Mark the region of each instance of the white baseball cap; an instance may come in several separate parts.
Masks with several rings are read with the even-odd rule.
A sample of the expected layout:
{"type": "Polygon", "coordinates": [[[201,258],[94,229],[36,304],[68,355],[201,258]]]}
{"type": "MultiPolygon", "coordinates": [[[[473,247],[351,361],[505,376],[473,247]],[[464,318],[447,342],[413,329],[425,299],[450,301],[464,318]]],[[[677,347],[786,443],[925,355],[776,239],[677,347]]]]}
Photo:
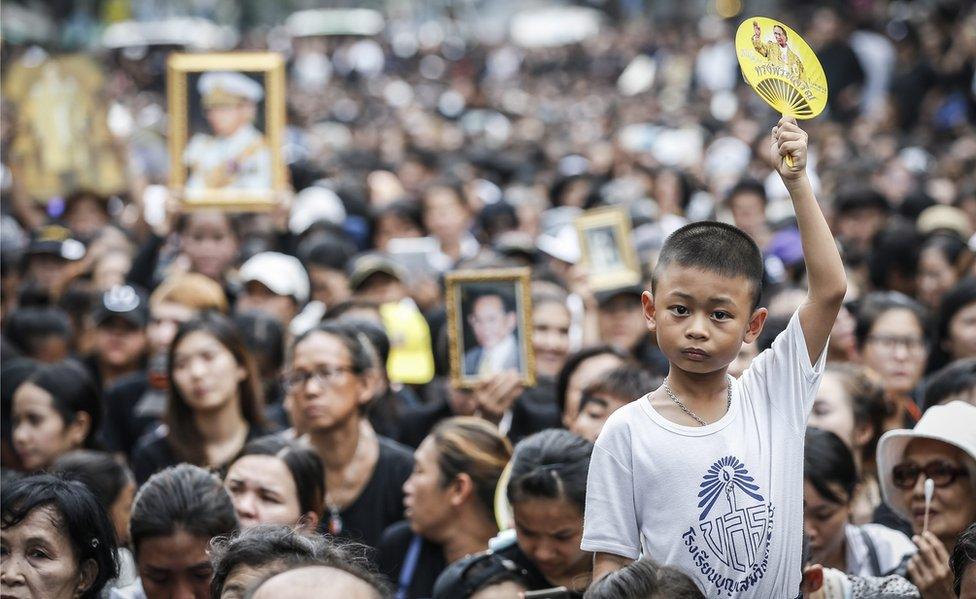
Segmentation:
{"type": "Polygon", "coordinates": [[[289,219],[289,229],[293,235],[301,235],[317,222],[324,221],[341,226],[346,218],[346,211],[341,199],[333,190],[320,186],[310,186],[297,193],[294,198],[289,219]]]}
{"type": "MultiPolygon", "coordinates": [[[[888,431],[879,440],[877,454],[878,475],[884,501],[897,515],[911,522],[910,507],[902,502],[902,493],[893,483],[892,468],[902,461],[907,447],[912,440],[921,438],[937,440],[959,448],[976,463],[976,407],[966,402],[957,400],[944,405],[937,405],[928,409],[913,429],[900,429],[888,431]]],[[[976,475],[971,471],[971,476],[976,475]]]]}
{"type": "Polygon", "coordinates": [[[241,279],[243,283],[254,281],[261,283],[277,295],[293,297],[301,306],[307,302],[310,291],[310,285],[307,273],[299,260],[293,256],[275,252],[262,252],[253,256],[244,263],[239,272],[241,279]]]}

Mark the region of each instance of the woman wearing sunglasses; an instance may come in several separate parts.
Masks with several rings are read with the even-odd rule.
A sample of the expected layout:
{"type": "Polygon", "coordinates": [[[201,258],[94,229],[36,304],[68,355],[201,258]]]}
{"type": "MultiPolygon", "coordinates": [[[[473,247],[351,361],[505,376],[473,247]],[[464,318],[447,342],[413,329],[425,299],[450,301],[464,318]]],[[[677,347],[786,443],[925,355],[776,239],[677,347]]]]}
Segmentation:
{"type": "Polygon", "coordinates": [[[927,411],[914,429],[889,431],[880,439],[878,451],[878,466],[884,500],[898,515],[910,521],[914,535],[912,539],[920,550],[908,563],[908,576],[921,592],[924,599],[954,597],[952,575],[948,562],[957,538],[976,517],[976,407],[961,401],[954,401],[942,406],[934,406],[927,411]],[[927,479],[933,480],[934,491],[927,511],[924,487],[927,479]],[[928,514],[926,531],[926,510],[928,514]]]}

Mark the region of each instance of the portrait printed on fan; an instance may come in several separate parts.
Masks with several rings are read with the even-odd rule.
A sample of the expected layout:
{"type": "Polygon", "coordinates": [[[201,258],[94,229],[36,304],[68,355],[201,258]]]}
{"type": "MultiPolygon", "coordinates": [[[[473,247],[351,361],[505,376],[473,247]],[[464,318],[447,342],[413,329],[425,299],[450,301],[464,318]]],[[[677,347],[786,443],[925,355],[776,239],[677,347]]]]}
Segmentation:
{"type": "Polygon", "coordinates": [[[783,26],[777,24],[772,26],[771,36],[765,37],[758,22],[754,20],[752,23],[753,29],[752,43],[755,51],[766,59],[770,65],[783,70],[782,74],[789,78],[805,83],[803,62],[799,55],[795,52],[790,43],[789,34],[783,26]]]}

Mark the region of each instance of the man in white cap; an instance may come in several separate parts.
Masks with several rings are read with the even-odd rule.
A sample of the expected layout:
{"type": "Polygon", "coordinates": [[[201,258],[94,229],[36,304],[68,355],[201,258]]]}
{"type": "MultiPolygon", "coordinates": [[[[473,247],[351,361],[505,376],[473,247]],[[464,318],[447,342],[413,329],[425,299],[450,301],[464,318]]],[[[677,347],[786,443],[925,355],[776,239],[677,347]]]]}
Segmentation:
{"type": "Polygon", "coordinates": [[[235,310],[238,313],[254,310],[262,311],[276,318],[285,328],[302,309],[309,298],[310,286],[307,273],[299,260],[293,256],[274,252],[261,252],[248,259],[242,266],[239,272],[243,288],[236,301],[235,310]]]}
{"type": "Polygon", "coordinates": [[[254,125],[258,104],[264,96],[264,91],[260,84],[243,74],[235,72],[206,72],[200,78],[197,85],[206,119],[214,134],[198,133],[193,136],[186,148],[184,159],[189,171],[187,186],[189,190],[226,188],[256,190],[272,188],[271,157],[270,147],[264,136],[254,125]]]}

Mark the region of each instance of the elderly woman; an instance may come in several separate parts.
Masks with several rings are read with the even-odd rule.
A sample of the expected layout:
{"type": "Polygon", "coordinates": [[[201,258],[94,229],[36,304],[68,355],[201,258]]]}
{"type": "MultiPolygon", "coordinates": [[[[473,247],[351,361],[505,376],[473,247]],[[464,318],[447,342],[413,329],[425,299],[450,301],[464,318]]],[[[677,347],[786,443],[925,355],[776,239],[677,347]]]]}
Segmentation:
{"type": "Polygon", "coordinates": [[[885,502],[899,515],[911,522],[918,553],[909,561],[907,569],[909,577],[926,599],[937,597],[954,597],[952,573],[949,568],[949,556],[954,550],[957,538],[976,517],[976,407],[961,401],[953,401],[946,405],[931,407],[913,430],[891,430],[880,439],[878,451],[879,477],[885,502]],[[930,506],[926,507],[924,487],[927,479],[933,480],[934,488],[930,506]]]}
{"type": "Polygon", "coordinates": [[[0,522],[0,591],[3,597],[59,599],[93,599],[98,597],[107,582],[118,575],[115,535],[108,515],[85,485],[76,481],[69,481],[50,475],[36,475],[5,484],[2,493],[2,518],[0,522]]]}

